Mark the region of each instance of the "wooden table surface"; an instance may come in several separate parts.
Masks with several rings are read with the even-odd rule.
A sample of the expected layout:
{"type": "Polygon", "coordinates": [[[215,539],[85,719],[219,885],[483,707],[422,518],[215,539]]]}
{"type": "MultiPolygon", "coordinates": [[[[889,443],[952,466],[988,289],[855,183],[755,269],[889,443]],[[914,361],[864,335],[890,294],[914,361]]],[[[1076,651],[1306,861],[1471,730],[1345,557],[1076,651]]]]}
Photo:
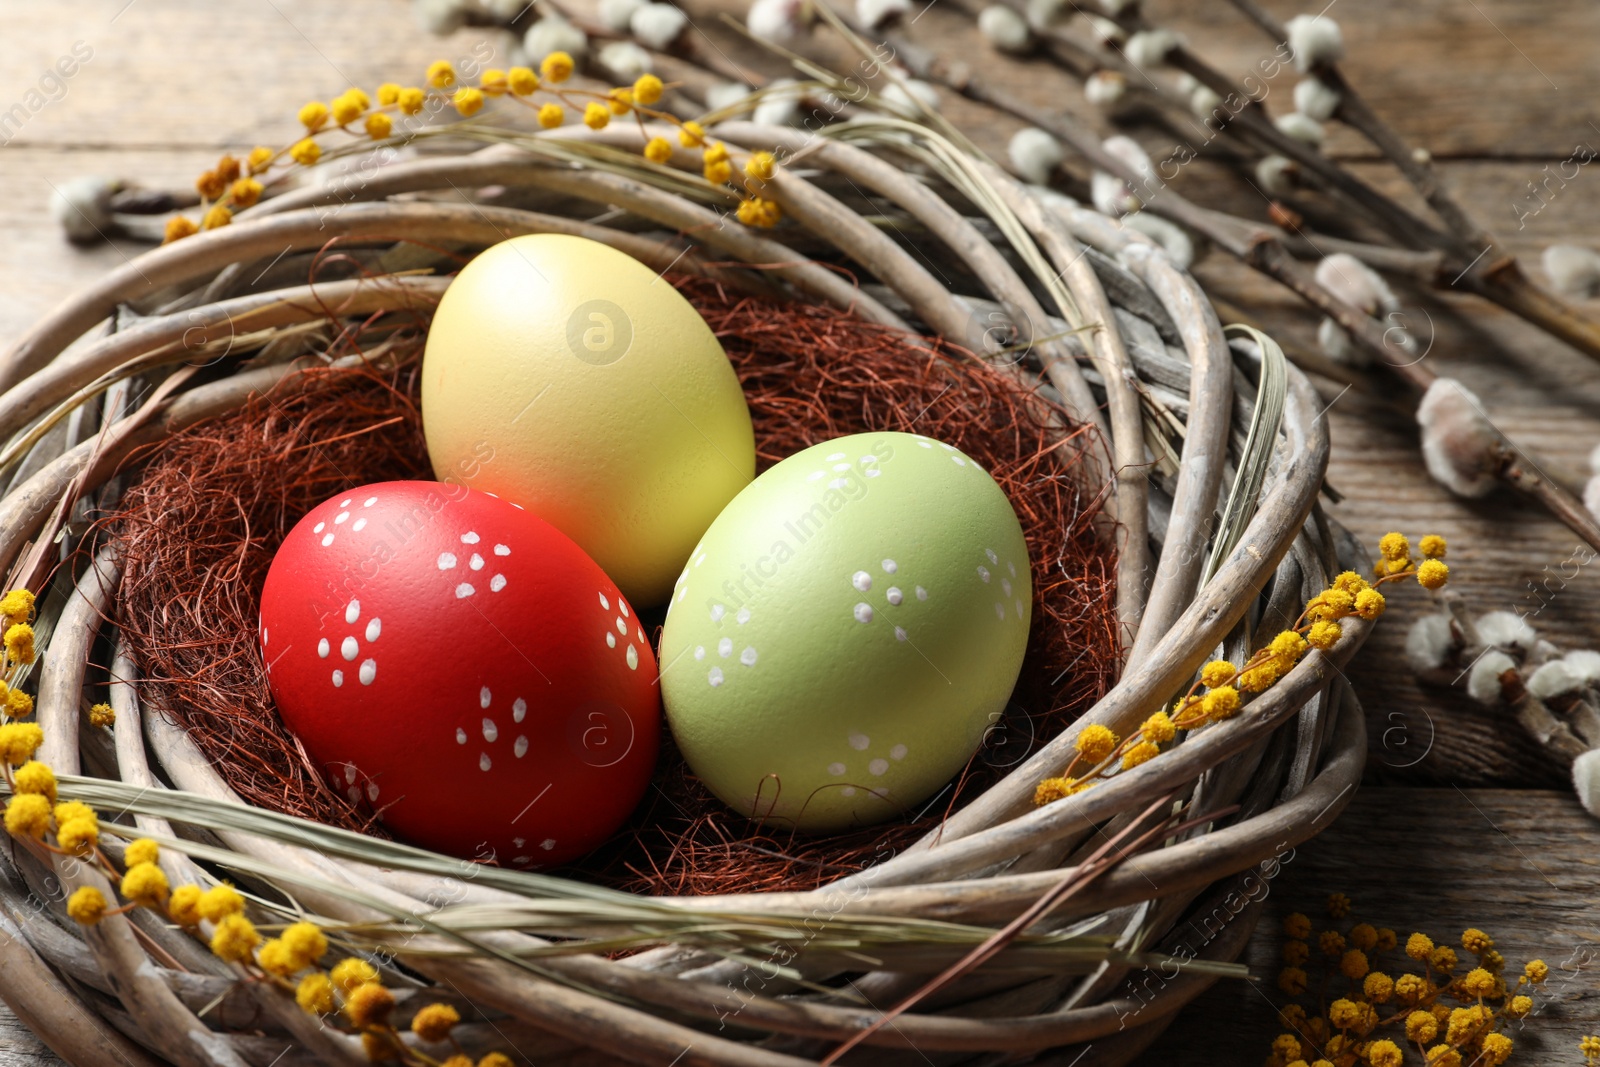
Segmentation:
{"type": "MultiPolygon", "coordinates": [[[[1373,923],[1449,937],[1471,924],[1491,930],[1511,962],[1543,956],[1562,982],[1519,1040],[1522,1063],[1578,1063],[1577,1036],[1600,1029],[1600,830],[1563,790],[1566,781],[1509,721],[1452,692],[1421,686],[1404,665],[1402,639],[1424,598],[1401,594],[1350,674],[1368,712],[1372,751],[1366,785],[1336,827],[1301,850],[1275,882],[1249,958],[1266,980],[1220,986],[1190,1008],[1142,1063],[1231,1064],[1263,1059],[1275,1026],[1276,921],[1292,910],[1315,911],[1329,891],[1346,891],[1373,923]]],[[[484,39],[504,55],[506,38],[467,29],[444,41],[425,37],[404,0],[252,0],[224,6],[193,0],[0,0],[0,114],[20,102],[22,122],[0,127],[0,343],[7,342],[70,292],[142,250],[131,242],[69,247],[47,211],[52,190],[86,173],[135,178],[148,185],[184,187],[222,151],[287,141],[300,103],[354,86],[416,79],[431,58],[465,56],[484,39]],[[47,74],[66,55],[78,60],[69,79],[47,74]]],[[[1539,276],[1538,253],[1554,240],[1600,245],[1600,176],[1587,170],[1531,191],[1576,150],[1600,145],[1600,7],[1587,0],[1342,0],[1333,11],[1347,38],[1346,74],[1405,137],[1433,152],[1446,183],[1539,276]]],[[[1455,584],[1478,608],[1539,608],[1532,622],[1566,647],[1600,646],[1600,569],[1586,566],[1557,593],[1535,600],[1531,587],[1572,557],[1577,538],[1545,515],[1501,496],[1470,503],[1451,499],[1424,474],[1405,393],[1386,384],[1374,391],[1326,389],[1335,450],[1329,479],[1346,497],[1332,512],[1370,545],[1388,529],[1448,536],[1455,584]]],[[[1411,326],[1428,346],[1429,365],[1476,390],[1501,426],[1555,468],[1579,476],[1600,436],[1600,371],[1593,362],[1478,301],[1401,292],[1411,326]]],[[[957,42],[984,77],[1035,103],[1081,109],[1080,94],[1034,62],[1002,59],[973,43],[969,21],[935,0],[911,28],[914,39],[935,46],[957,42]]],[[[1215,254],[1196,268],[1204,283],[1293,344],[1312,347],[1317,321],[1291,295],[1215,254]]],[[[1148,9],[1239,74],[1272,49],[1220,0],[1158,0],[1148,9]]],[[[1175,185],[1189,196],[1261,218],[1265,201],[1204,158],[1184,168],[1175,185]]],[[[947,100],[944,112],[999,156],[1015,126],[962,100],[947,100]]],[[[1401,193],[1400,184],[1350,132],[1334,127],[1328,145],[1376,184],[1401,193]]],[[[0,1067],[55,1060],[8,1015],[0,1015],[0,1067]]],[[[1267,106],[1286,111],[1293,80],[1280,76],[1267,106]]],[[[724,48],[738,44],[708,20],[698,24],[724,48]]],[[[1284,18],[1300,8],[1269,3],[1284,18]]]]}

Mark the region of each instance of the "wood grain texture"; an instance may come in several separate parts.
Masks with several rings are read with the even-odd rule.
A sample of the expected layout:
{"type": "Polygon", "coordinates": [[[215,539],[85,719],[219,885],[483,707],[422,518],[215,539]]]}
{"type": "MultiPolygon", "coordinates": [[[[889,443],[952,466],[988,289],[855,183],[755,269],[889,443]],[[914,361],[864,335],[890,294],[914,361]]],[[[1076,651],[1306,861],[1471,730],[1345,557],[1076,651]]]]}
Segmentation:
{"type": "MultiPolygon", "coordinates": [[[[1554,968],[1550,1008],[1528,1024],[1523,1063],[1576,1062],[1576,1035],[1600,1029],[1596,830],[1563,792],[1501,792],[1486,785],[1561,787],[1563,778],[1508,720],[1415,680],[1400,655],[1404,630],[1426,605],[1419,590],[1392,595],[1390,615],[1350,668],[1368,715],[1372,750],[1367,785],[1335,829],[1301,849],[1276,882],[1249,956],[1267,981],[1218,987],[1189,1009],[1141,1063],[1257,1063],[1274,1033],[1277,922],[1290,910],[1314,910],[1330,890],[1349,892],[1372,921],[1447,936],[1470,924],[1489,928],[1514,963],[1540,954],[1554,968]],[[1584,959],[1576,980],[1557,982],[1584,959]]],[[[415,81],[431,58],[510,54],[508,36],[468,29],[442,42],[425,37],[404,0],[282,0],[230,5],[221,29],[217,6],[192,0],[91,0],[51,4],[0,0],[0,116],[25,108],[0,134],[0,341],[8,341],[66,295],[139,251],[132,243],[73,249],[46,212],[53,187],[94,172],[182,188],[220,152],[289,139],[300,103],[384,80],[415,81]],[[92,54],[57,85],[47,72],[80,41],[92,54]]],[[[1475,216],[1531,265],[1550,241],[1597,242],[1600,220],[1593,167],[1564,183],[1540,184],[1579,144],[1600,145],[1588,108],[1600,91],[1592,44],[1600,35],[1600,9],[1585,1],[1342,0],[1334,10],[1348,40],[1347,74],[1400,133],[1444,161],[1440,172],[1475,216]]],[[[1331,511],[1370,545],[1388,529],[1446,534],[1458,586],[1479,609],[1527,607],[1545,636],[1576,648],[1600,645],[1600,565],[1540,587],[1573,553],[1577,540],[1554,521],[1503,496],[1470,503],[1451,499],[1423,473],[1408,410],[1415,399],[1380,379],[1367,391],[1324,385],[1336,449],[1329,477],[1346,498],[1331,511]]],[[[1600,367],[1505,315],[1467,298],[1403,290],[1406,322],[1426,342],[1432,368],[1462,378],[1509,434],[1575,477],[1600,437],[1600,367]]],[[[987,80],[1035,104],[1064,108],[1112,132],[1067,80],[1040,62],[1001,58],[975,40],[968,17],[935,1],[909,29],[914,41],[957,52],[987,80]]],[[[1149,11],[1240,75],[1273,47],[1220,0],[1151,0],[1149,11]]],[[[1214,254],[1196,270],[1206,285],[1294,345],[1310,348],[1318,321],[1287,292],[1214,254]]],[[[1175,186],[1192,198],[1264,219],[1267,202],[1212,159],[1185,167],[1175,186]]],[[[1017,124],[948,93],[943,112],[999,158],[1017,124]]],[[[7,1014],[0,1010],[0,1067],[58,1062],[7,1014]]],[[[699,39],[741,61],[756,62],[733,33],[698,17],[699,39]]],[[[1305,208],[1324,233],[1363,235],[1335,206],[1309,199],[1305,208]]],[[[1333,154],[1368,161],[1373,153],[1337,125],[1328,141],[1333,154]]],[[[1364,177],[1415,202],[1383,165],[1360,163],[1364,177]]],[[[1273,80],[1268,110],[1288,111],[1293,75],[1273,80]]],[[[1160,158],[1175,136],[1143,129],[1136,133],[1160,158]]],[[[1306,5],[1268,0],[1271,11],[1286,18],[1306,5]]],[[[725,10],[743,12],[744,0],[717,0],[725,10]]]]}
{"type": "Polygon", "coordinates": [[[10,1011],[0,1005],[0,1067],[57,1067],[63,1063],[46,1045],[16,1019],[10,1011]]]}

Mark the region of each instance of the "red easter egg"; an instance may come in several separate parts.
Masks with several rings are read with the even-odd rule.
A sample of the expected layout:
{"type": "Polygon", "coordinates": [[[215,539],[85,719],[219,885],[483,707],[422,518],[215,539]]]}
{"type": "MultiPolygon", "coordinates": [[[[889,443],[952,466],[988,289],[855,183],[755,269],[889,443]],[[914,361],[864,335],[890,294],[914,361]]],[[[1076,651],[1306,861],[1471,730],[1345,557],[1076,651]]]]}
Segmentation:
{"type": "Polygon", "coordinates": [[[259,640],[271,690],[284,720],[337,790],[374,811],[397,835],[436,851],[518,867],[556,864],[582,856],[619,828],[645,791],[658,752],[661,716],[657,664],[639,619],[606,574],[569,538],[535,515],[487,493],[435,482],[386,482],[349,490],[312,509],[289,533],[271,564],[262,594],[259,640]]]}

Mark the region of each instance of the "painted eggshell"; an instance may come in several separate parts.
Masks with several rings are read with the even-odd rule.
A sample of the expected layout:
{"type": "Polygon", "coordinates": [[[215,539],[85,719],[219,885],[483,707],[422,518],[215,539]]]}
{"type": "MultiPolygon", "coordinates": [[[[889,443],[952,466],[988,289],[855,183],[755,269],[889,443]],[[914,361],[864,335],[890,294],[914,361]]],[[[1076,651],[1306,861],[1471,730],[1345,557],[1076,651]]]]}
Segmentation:
{"type": "Polygon", "coordinates": [[[427,444],[436,477],[497,494],[525,506],[574,538],[635,603],[647,606],[664,602],[691,548],[723,507],[753,478],[755,459],[750,416],[739,381],[716,337],[695,309],[666,281],[631,256],[579,236],[547,235],[521,236],[491,247],[465,266],[437,306],[426,345],[420,398],[427,444]]]}
{"type": "Polygon", "coordinates": [[[386,482],[349,490],[312,509],[288,534],[270,566],[262,594],[259,640],[271,690],[283,719],[337,791],[379,813],[382,823],[404,838],[437,851],[519,867],[561,863],[597,846],[625,820],[647,786],[659,746],[660,716],[656,663],[643,627],[614,582],[564,534],[531,513],[489,494],[433,482],[386,482]]]}
{"type": "Polygon", "coordinates": [[[742,814],[784,821],[807,831],[829,831],[886,818],[930,796],[964,765],[1004,709],[1021,667],[1031,621],[1032,589],[1026,542],[1008,499],[989,475],[953,446],[909,434],[880,432],[840,438],[806,449],[763,473],[723,511],[698,545],[676,585],[661,644],[663,698],[674,739],[696,775],[725,802],[742,814]]]}

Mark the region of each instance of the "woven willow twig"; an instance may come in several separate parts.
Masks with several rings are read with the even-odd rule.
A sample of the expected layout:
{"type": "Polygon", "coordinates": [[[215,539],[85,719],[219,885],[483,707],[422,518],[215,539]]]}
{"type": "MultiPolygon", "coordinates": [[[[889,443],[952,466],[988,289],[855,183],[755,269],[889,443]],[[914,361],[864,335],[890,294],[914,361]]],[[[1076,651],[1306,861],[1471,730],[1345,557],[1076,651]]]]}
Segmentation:
{"type": "MultiPolygon", "coordinates": [[[[470,1016],[460,1032],[476,1043],[512,1033],[527,1054],[561,1055],[578,1046],[628,1062],[783,1067],[815,1062],[866,1031],[863,1063],[895,1047],[942,1057],[1092,1043],[1080,1063],[1124,1063],[1241,952],[1257,912],[1241,912],[1154,1001],[1121,987],[1131,967],[1160,956],[1182,915],[1211,907],[1241,873],[1321,830],[1339,812],[1359,778],[1366,747],[1360,710],[1337,676],[1369,628],[1353,620],[1333,650],[1313,653],[1237,718],[1198,731],[1158,758],[1065,801],[1033,809],[1033,784],[1059,771],[1070,739],[1052,738],[1010,775],[899,857],[814,892],[639,900],[545,876],[487,868],[245,807],[184,733],[138,692],[138,665],[114,655],[115,746],[78,731],[95,623],[115,600],[116,555],[109,541],[77,580],[46,650],[39,709],[64,793],[128,815],[162,843],[170,876],[189,881],[221,868],[259,888],[257,906],[284,917],[305,913],[388,955],[470,1016]],[[1116,828],[1165,795],[1186,797],[1195,815],[1237,809],[1134,856],[1072,893],[1022,940],[881,1029],[851,989],[896,1000],[1082,872],[1092,827],[1116,828]],[[823,935],[800,944],[781,967],[751,956],[768,934],[813,918],[866,941],[849,953],[823,935]],[[652,949],[612,962],[594,950],[653,921],[652,949]],[[689,931],[737,927],[755,940],[723,947],[689,931]],[[72,776],[81,749],[86,768],[115,765],[118,781],[72,776]]],[[[185,332],[201,322],[261,354],[324,318],[425,317],[448,279],[372,268],[397,241],[471,251],[517,233],[560,232],[596,236],[650,263],[849,309],[873,321],[930,330],[965,345],[975,309],[990,299],[1045,335],[1064,322],[1069,335],[979,353],[1105,432],[1104,450],[1079,472],[1091,494],[1109,481],[1120,530],[1128,670],[1085,719],[1124,731],[1179,692],[1219,646],[1235,655],[1323,586],[1340,560],[1336,531],[1314,512],[1329,446],[1311,387],[1294,372],[1260,503],[1213,578],[1198,588],[1226,478],[1239,463],[1251,402],[1235,395],[1236,358],[1200,288],[1149,242],[1085,210],[1044,203],[985,164],[953,159],[949,145],[892,127],[822,142],[740,121],[720,131],[735,153],[774,147],[804,160],[767,187],[795,222],[789,230],[750,232],[681,194],[682,178],[606,162],[639,135],[629,129],[392,165],[357,189],[302,188],[241,214],[236,224],[141,256],[51,314],[0,361],[0,436],[12,440],[0,466],[26,458],[33,469],[0,506],[0,563],[14,571],[29,545],[61,534],[63,496],[92,493],[142,448],[260,395],[316,387],[315,360],[270,360],[201,385],[177,376],[137,413],[106,400],[107,426],[74,444],[47,431],[137,379],[149,383],[216,346],[185,349],[185,332]],[[979,290],[950,291],[888,234],[834,195],[841,185],[869,190],[946,249],[979,290]],[[377,276],[254,292],[255,264],[290,248],[301,270],[331,238],[360,251],[377,276]],[[554,203],[575,199],[623,208],[627,231],[517,208],[385,199],[400,194],[492,186],[554,203]],[[862,272],[855,282],[784,243],[790,233],[835,249],[862,272]],[[68,346],[153,288],[163,295],[126,329],[68,346]],[[927,182],[905,181],[907,167],[928,167],[927,182]]],[[[289,1041],[311,1062],[352,1062],[351,1039],[322,1029],[268,985],[229,994],[222,975],[172,970],[159,933],[110,919],[81,946],[74,928],[0,939],[0,994],[74,1063],[154,1062],[140,1047],[179,1063],[270,1063],[289,1041]],[[104,1001],[79,1001],[55,975],[94,971],[120,1006],[128,1037],[86,1026],[104,1001]],[[202,1012],[222,992],[231,1008],[202,1012]]],[[[0,894],[11,908],[44,872],[26,852],[0,894]]],[[[91,885],[100,875],[78,864],[65,881],[91,885]]]]}

